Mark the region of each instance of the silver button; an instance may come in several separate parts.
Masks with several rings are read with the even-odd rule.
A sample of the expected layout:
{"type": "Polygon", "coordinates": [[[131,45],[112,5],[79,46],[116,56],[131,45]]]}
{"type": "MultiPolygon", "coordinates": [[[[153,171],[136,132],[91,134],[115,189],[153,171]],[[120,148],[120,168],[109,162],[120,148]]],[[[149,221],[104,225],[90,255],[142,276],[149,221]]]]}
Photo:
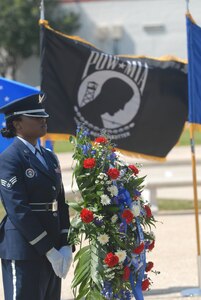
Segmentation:
{"type": "Polygon", "coordinates": [[[56,187],[54,186],[51,187],[53,188],[51,189],[56,190],[56,187]]]}
{"type": "Polygon", "coordinates": [[[58,214],[55,212],[53,214],[54,217],[57,217],[58,214]]]}

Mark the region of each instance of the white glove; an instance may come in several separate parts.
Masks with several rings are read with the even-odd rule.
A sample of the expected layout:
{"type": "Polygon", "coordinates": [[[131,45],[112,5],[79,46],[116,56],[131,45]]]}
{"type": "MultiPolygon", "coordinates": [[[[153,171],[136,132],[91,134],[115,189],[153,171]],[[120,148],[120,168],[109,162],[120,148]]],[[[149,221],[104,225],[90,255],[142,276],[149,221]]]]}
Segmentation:
{"type": "Polygon", "coordinates": [[[63,273],[62,278],[64,278],[65,279],[68,272],[70,268],[72,261],[72,246],[63,246],[59,251],[63,256],[64,257],[63,264],[63,271],[62,269],[63,273]]]}
{"type": "Polygon", "coordinates": [[[62,278],[63,274],[63,267],[64,257],[59,251],[54,248],[51,248],[46,254],[46,256],[49,261],[50,262],[55,273],[58,277],[62,278]]]}

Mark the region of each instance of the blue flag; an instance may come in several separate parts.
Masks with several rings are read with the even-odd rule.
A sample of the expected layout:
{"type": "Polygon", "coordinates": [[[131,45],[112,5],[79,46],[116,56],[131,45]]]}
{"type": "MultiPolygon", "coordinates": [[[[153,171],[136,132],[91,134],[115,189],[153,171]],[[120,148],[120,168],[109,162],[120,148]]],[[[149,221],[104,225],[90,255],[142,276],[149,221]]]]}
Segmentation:
{"type": "Polygon", "coordinates": [[[187,15],[186,20],[187,31],[188,49],[188,94],[189,108],[188,119],[190,123],[192,123],[193,127],[201,127],[201,70],[201,28],[193,22],[191,15],[187,15]]]}
{"type": "MultiPolygon", "coordinates": [[[[39,93],[39,90],[35,88],[28,85],[23,84],[19,82],[0,77],[0,107],[4,105],[17,99],[22,98],[26,96],[34,94],[39,93]]],[[[0,152],[1,152],[9,145],[10,145],[13,139],[7,139],[0,136],[0,152]]],[[[4,115],[0,113],[0,129],[5,126],[5,122],[4,115]]]]}

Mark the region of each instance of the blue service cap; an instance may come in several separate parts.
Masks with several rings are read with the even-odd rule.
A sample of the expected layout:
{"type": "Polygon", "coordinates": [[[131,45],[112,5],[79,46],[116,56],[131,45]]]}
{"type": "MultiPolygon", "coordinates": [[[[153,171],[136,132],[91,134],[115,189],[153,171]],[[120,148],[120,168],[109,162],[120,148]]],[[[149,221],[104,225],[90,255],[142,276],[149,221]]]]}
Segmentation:
{"type": "Polygon", "coordinates": [[[46,118],[50,116],[45,112],[44,106],[43,108],[42,104],[46,97],[44,93],[39,93],[41,94],[35,94],[18,99],[5,105],[1,107],[0,108],[0,113],[1,113],[5,114],[5,118],[7,119],[14,116],[23,115],[31,117],[42,117],[46,118]]]}

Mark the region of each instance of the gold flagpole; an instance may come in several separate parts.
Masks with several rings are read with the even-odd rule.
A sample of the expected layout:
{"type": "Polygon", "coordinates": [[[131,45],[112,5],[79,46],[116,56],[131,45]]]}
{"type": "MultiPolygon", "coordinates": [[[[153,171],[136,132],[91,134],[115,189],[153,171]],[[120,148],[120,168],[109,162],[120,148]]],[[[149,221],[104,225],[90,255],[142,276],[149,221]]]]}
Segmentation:
{"type": "Polygon", "coordinates": [[[200,239],[199,220],[199,215],[198,202],[197,183],[196,165],[195,150],[195,146],[194,135],[193,126],[191,123],[189,128],[190,132],[190,136],[191,154],[192,170],[193,184],[194,204],[195,219],[196,233],[197,251],[197,255],[198,275],[198,288],[194,288],[183,290],[181,291],[181,295],[184,297],[200,296],[201,294],[201,265],[200,246],[200,239]]]}
{"type": "Polygon", "coordinates": [[[191,153],[192,167],[193,185],[194,202],[195,216],[196,235],[197,246],[198,264],[198,278],[199,288],[201,288],[201,265],[200,246],[200,239],[199,220],[199,212],[198,203],[197,184],[196,163],[195,152],[195,148],[194,133],[192,124],[190,124],[190,135],[191,153]]]}

